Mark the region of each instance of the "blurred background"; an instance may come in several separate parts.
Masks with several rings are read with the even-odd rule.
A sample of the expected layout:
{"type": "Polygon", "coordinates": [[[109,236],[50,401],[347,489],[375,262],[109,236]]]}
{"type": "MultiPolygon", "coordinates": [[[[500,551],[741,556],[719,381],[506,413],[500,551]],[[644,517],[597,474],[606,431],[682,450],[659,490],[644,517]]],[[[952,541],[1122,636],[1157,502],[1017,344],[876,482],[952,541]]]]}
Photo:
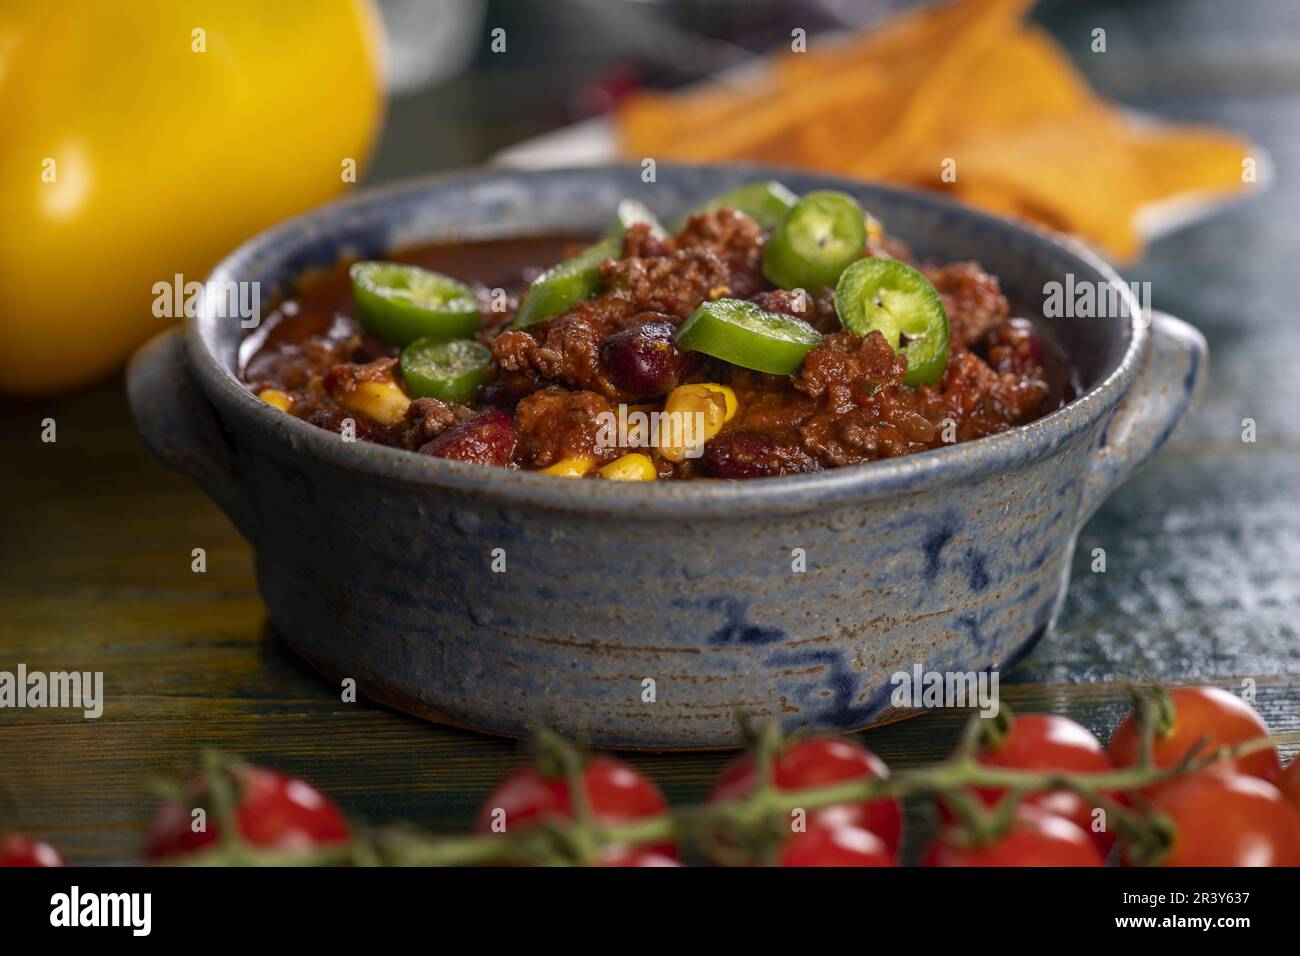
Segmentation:
{"type": "Polygon", "coordinates": [[[931,5],[893,0],[292,0],[268,6],[249,0],[115,3],[79,0],[71,17],[34,0],[0,5],[0,203],[13,227],[0,234],[0,395],[58,395],[112,375],[139,343],[176,317],[155,315],[154,283],[180,275],[195,282],[238,243],[268,226],[360,185],[491,162],[530,166],[637,160],[716,162],[751,160],[944,191],[954,198],[1075,234],[1126,267],[1140,260],[1148,242],[1271,188],[1278,160],[1290,160],[1294,92],[1300,84],[1300,6],[1288,0],[1042,0],[957,0],[931,5]],[[941,178],[941,164],[959,159],[960,176],[941,178]]]}
{"type": "MultiPolygon", "coordinates": [[[[390,711],[341,703],[274,638],[257,591],[249,546],[195,486],[151,459],[130,427],[119,368],[134,346],[173,319],[150,315],[151,284],[178,271],[193,279],[254,232],[355,186],[340,176],[340,157],[356,158],[360,186],[491,161],[507,148],[583,121],[609,129],[610,113],[655,90],[677,89],[788,43],[796,26],[813,38],[881,23],[911,4],[876,0],[381,0],[391,47],[385,69],[363,0],[73,3],[0,2],[0,330],[0,392],[28,396],[0,402],[0,666],[107,671],[109,706],[100,722],[44,710],[0,716],[0,779],[8,773],[17,824],[56,840],[76,862],[130,862],[154,803],[141,781],[190,774],[198,747],[216,746],[312,779],[350,810],[377,823],[398,818],[448,831],[466,827],[488,786],[521,760],[513,744],[421,723],[390,711]],[[206,58],[192,56],[197,10],[206,26],[206,58]],[[207,548],[207,573],[190,572],[196,542],[207,548]],[[43,158],[59,160],[59,182],[41,182],[43,158]],[[506,55],[491,52],[492,29],[505,30],[506,55]],[[44,421],[58,421],[58,443],[41,442],[44,421]]],[[[1115,493],[1081,531],[1069,597],[1059,626],[1016,671],[1004,697],[1016,709],[1060,711],[1101,732],[1127,708],[1122,680],[1210,681],[1239,691],[1244,679],[1259,684],[1258,708],[1293,753],[1300,738],[1300,431],[1295,309],[1300,283],[1300,2],[1283,0],[1043,0],[1028,13],[1097,96],[1143,114],[1231,131],[1271,160],[1266,193],[1201,215],[1134,251],[1124,278],[1151,282],[1154,304],[1197,325],[1211,343],[1210,381],[1200,408],[1157,459],[1115,493]],[[1090,573],[1092,549],[1106,548],[1111,573],[1090,573]],[[1097,26],[1107,30],[1104,57],[1089,48],[1097,26]],[[1244,420],[1258,423],[1258,441],[1242,442],[1244,420]]],[[[871,732],[870,746],[894,766],[951,752],[959,715],[938,714],[871,732]]],[[[699,799],[716,769],[718,755],[634,756],[676,800],[699,799]]],[[[924,78],[955,41],[918,47],[897,71],[924,78]]],[[[1185,178],[1201,150],[1139,169],[1158,183],[1185,178]]],[[[1079,145],[1069,158],[1081,176],[1104,171],[1103,154],[1079,145]]],[[[1004,84],[1019,94],[1046,86],[1012,71],[1004,84]]],[[[1010,166],[1022,153],[993,141],[1010,166]]]]}
{"type": "MultiPolygon", "coordinates": [[[[370,180],[379,181],[439,168],[472,165],[517,142],[609,110],[638,86],[676,88],[788,45],[792,28],[804,28],[810,37],[867,28],[923,4],[913,0],[440,0],[379,0],[391,47],[392,97],[370,180]],[[485,29],[499,26],[519,41],[505,57],[491,53],[485,29]]],[[[1154,114],[1259,132],[1236,98],[1292,92],[1300,82],[1300,4],[1277,0],[1043,0],[1031,6],[1030,18],[1055,35],[1098,94],[1154,114]],[[1089,56],[1091,31],[1099,25],[1107,28],[1106,56],[1089,56]],[[1212,97],[1213,102],[1188,104],[1198,94],[1212,97]]]]}

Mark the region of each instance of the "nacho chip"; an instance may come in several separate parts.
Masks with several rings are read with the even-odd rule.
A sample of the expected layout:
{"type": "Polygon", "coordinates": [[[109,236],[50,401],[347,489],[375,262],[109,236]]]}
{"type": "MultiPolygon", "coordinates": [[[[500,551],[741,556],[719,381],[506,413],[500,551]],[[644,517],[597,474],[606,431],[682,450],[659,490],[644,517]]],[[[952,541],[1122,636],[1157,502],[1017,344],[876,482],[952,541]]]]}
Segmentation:
{"type": "Polygon", "coordinates": [[[997,213],[1029,219],[1082,237],[1123,260],[1142,251],[1137,219],[1144,208],[1190,196],[1223,196],[1244,188],[1242,169],[1251,147],[1242,139],[1213,130],[1138,121],[1100,100],[1088,87],[1065,52],[1043,29],[1019,23],[1031,0],[960,0],[906,12],[857,37],[813,44],[806,53],[782,52],[736,87],[718,83],[680,94],[637,93],[620,108],[618,124],[627,153],[702,162],[748,159],[894,181],[942,191],[997,213]],[[956,163],[956,182],[943,181],[944,160],[956,163]]]}

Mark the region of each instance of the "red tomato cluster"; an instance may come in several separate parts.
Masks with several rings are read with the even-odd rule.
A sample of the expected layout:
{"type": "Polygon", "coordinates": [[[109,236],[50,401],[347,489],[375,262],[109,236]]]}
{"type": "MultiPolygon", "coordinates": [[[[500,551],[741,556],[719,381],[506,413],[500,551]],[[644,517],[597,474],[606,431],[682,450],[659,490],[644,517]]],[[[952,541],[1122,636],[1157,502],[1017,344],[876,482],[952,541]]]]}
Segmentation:
{"type": "MultiPolygon", "coordinates": [[[[1300,760],[1281,770],[1275,747],[1268,746],[1134,792],[1102,795],[1117,807],[1156,810],[1172,827],[1172,838],[1159,863],[1166,866],[1300,866],[1300,760]]],[[[1103,810],[1069,790],[1031,794],[1011,811],[1008,825],[980,839],[960,825],[939,797],[943,828],[921,855],[924,867],[1102,866],[1116,841],[1103,810]]],[[[347,843],[352,833],[346,818],[331,801],[306,782],[262,768],[236,764],[225,771],[234,796],[234,817],[245,845],[265,850],[293,852],[347,843]]],[[[790,831],[756,861],[787,867],[897,866],[902,833],[903,809],[896,798],[876,798],[791,812],[790,831]]],[[[1125,717],[1105,747],[1084,727],[1056,715],[1028,714],[1013,717],[1008,729],[985,740],[973,758],[980,766],[1034,772],[1103,773],[1137,765],[1141,741],[1134,714],[1125,717]]],[[[1151,751],[1156,767],[1173,768],[1195,751],[1244,744],[1268,735],[1267,727],[1251,707],[1226,691],[1203,687],[1172,690],[1151,751]]],[[[890,777],[885,762],[851,738],[814,738],[789,743],[773,756],[770,785],[777,792],[795,792],[890,777]]],[[[574,803],[567,778],[530,765],[503,779],[486,798],[474,825],[478,834],[516,833],[542,823],[574,819],[574,803]]],[[[626,763],[606,756],[592,756],[581,765],[586,808],[593,823],[610,826],[657,818],[669,810],[660,789],[626,763]]],[[[194,781],[185,797],[165,802],[150,829],[148,858],[162,861],[210,848],[221,836],[215,818],[197,827],[193,807],[211,805],[206,782],[194,781]]],[[[755,757],[747,752],[724,766],[708,797],[716,808],[752,793],[758,781],[755,757]]],[[[681,866],[675,845],[606,846],[597,865],[615,867],[681,866]]],[[[0,837],[0,866],[62,866],[63,860],[52,846],[13,832],[0,837]]],[[[969,794],[986,807],[997,806],[1004,792],[983,788],[969,794]]],[[[1132,863],[1131,848],[1120,846],[1119,861],[1132,863]]]]}
{"type": "MultiPolygon", "coordinates": [[[[1163,866],[1297,865],[1300,852],[1300,760],[1280,774],[1276,749],[1269,747],[1137,794],[1104,794],[1121,807],[1140,801],[1168,816],[1177,832],[1163,866]]],[[[946,826],[921,855],[924,866],[1103,866],[1117,838],[1105,815],[1074,791],[1031,794],[1014,812],[1010,827],[993,841],[973,842],[940,807],[946,826]]],[[[816,808],[799,817],[773,857],[779,866],[896,866],[904,818],[899,800],[890,798],[816,808]]],[[[1016,715],[1005,735],[981,748],[975,759],[984,766],[1036,772],[1104,773],[1137,764],[1138,736],[1132,713],[1118,726],[1107,747],[1077,722],[1048,713],[1016,715]]],[[[1186,688],[1169,692],[1174,718],[1156,739],[1152,757],[1157,767],[1171,767],[1197,747],[1232,746],[1267,735],[1267,728],[1257,714],[1237,697],[1216,688],[1186,688]]],[[[772,784],[778,791],[797,791],[890,776],[886,764],[854,739],[812,738],[790,744],[772,762],[772,784]]],[[[597,822],[610,824],[658,816],[667,805],[656,787],[627,765],[608,757],[588,761],[586,775],[591,813],[597,822]],[[617,773],[619,787],[608,784],[617,773]]],[[[545,778],[529,766],[498,784],[481,809],[476,830],[490,833],[493,814],[517,829],[542,819],[571,816],[567,782],[545,778]]],[[[756,778],[754,755],[745,753],[724,766],[708,797],[710,805],[734,800],[752,792],[756,778]]],[[[671,847],[617,848],[603,865],[674,865],[677,852],[671,847]]],[[[1005,794],[1000,790],[984,789],[973,794],[990,808],[1005,794]]]]}
{"type": "MultiPolygon", "coordinates": [[[[1201,771],[1149,787],[1139,794],[1105,794],[1123,807],[1139,801],[1165,816],[1174,826],[1173,844],[1159,862],[1164,866],[1292,866],[1300,864],[1300,760],[1281,774],[1276,747],[1265,747],[1201,771]]],[[[924,864],[947,866],[1102,865],[1116,837],[1100,813],[1073,791],[1033,794],[1017,809],[1013,825],[1004,837],[986,846],[953,846],[950,836],[941,835],[926,853],[924,864]],[[1094,853],[1082,852],[1086,838],[1090,837],[1094,853]]],[[[1004,739],[982,750],[976,760],[985,765],[1037,771],[1103,772],[1138,765],[1141,736],[1135,714],[1131,713],[1116,727],[1106,748],[1085,728],[1059,715],[1017,715],[1004,739]]],[[[1209,686],[1169,690],[1170,721],[1159,729],[1153,741],[1152,760],[1157,768],[1171,768],[1190,755],[1269,736],[1266,724],[1250,706],[1229,692],[1209,686]]],[[[984,790],[978,794],[990,806],[1002,794],[984,790]]]]}
{"type": "MultiPolygon", "coordinates": [[[[505,778],[489,793],[475,821],[475,831],[481,833],[516,832],[544,821],[574,818],[569,783],[563,776],[547,777],[538,767],[528,766],[505,778]]],[[[655,785],[626,764],[609,757],[595,756],[584,762],[583,778],[592,822],[610,825],[658,816],[667,810],[667,801],[655,785]]],[[[602,866],[678,866],[676,847],[669,845],[646,848],[607,847],[602,866]]]]}

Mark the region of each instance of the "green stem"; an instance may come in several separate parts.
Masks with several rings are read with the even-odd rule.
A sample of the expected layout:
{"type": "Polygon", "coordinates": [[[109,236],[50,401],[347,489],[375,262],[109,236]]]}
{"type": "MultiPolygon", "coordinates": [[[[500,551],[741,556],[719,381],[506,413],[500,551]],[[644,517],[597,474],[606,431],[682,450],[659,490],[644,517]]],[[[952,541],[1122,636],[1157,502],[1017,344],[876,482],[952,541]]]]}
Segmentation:
{"type": "MultiPolygon", "coordinates": [[[[1106,793],[1139,790],[1275,744],[1271,738],[1260,738],[1199,757],[1190,754],[1176,766],[1165,768],[1139,766],[1097,773],[1040,772],[985,766],[965,755],[951,762],[899,771],[887,778],[866,778],[804,790],[779,790],[770,784],[778,737],[760,739],[756,762],[757,784],[752,792],[730,801],[681,808],[657,817],[604,826],[590,818],[580,821],[548,821],[513,833],[464,836],[439,836],[399,827],[377,829],[368,836],[360,854],[353,843],[301,852],[264,851],[242,844],[234,854],[225,843],[180,861],[188,865],[343,865],[361,860],[399,866],[443,866],[513,863],[589,862],[598,857],[600,847],[650,845],[689,840],[707,842],[712,834],[744,832],[777,822],[785,828],[793,810],[927,794],[953,795],[976,789],[1007,791],[1007,795],[992,812],[978,811],[979,830],[1006,826],[1016,803],[1030,793],[1067,790],[1077,793],[1104,809],[1120,830],[1136,839],[1157,838],[1165,823],[1156,815],[1119,806],[1106,793]]],[[[219,817],[230,808],[214,793],[219,817]]]]}

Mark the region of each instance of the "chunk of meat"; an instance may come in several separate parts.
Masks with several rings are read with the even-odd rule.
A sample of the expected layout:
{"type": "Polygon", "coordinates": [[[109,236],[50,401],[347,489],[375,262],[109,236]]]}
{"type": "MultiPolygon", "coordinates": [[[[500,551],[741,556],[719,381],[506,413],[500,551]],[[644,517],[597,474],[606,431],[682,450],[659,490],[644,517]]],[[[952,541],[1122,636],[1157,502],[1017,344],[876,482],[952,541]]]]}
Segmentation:
{"type": "Polygon", "coordinates": [[[941,266],[927,265],[920,269],[937,289],[948,316],[951,347],[967,349],[972,347],[1005,321],[1009,312],[1008,301],[1002,293],[997,278],[989,274],[975,262],[957,262],[941,266]]]}
{"type": "Polygon", "coordinates": [[[329,405],[310,408],[304,414],[304,419],[314,426],[343,435],[349,429],[351,437],[358,441],[378,441],[383,433],[377,425],[370,423],[366,419],[338,406],[329,405]]]}
{"type": "Polygon", "coordinates": [[[803,365],[791,380],[792,387],[814,398],[825,398],[827,407],[833,411],[846,411],[881,387],[900,384],[906,371],[906,359],[892,348],[880,332],[874,331],[862,338],[845,331],[826,335],[820,344],[808,353],[803,365]]]}
{"type": "Polygon", "coordinates": [[[684,228],[670,240],[668,245],[675,250],[702,249],[712,252],[726,267],[727,297],[748,298],[767,285],[761,266],[764,236],[761,228],[749,217],[729,209],[716,209],[690,216],[684,228]]]}
{"type": "Polygon", "coordinates": [[[734,294],[730,288],[728,267],[711,248],[692,246],[677,250],[663,258],[630,258],[602,263],[600,274],[607,290],[603,298],[628,303],[629,313],[651,311],[668,314],[679,321],[685,319],[704,301],[734,294]]]}
{"type": "Polygon", "coordinates": [[[623,258],[651,258],[669,255],[676,246],[670,237],[656,236],[651,226],[645,223],[638,223],[629,227],[624,234],[623,258]]]}
{"type": "Polygon", "coordinates": [[[713,478],[736,479],[806,473],[822,470],[820,464],[803,450],[798,433],[782,439],[752,431],[737,431],[722,434],[709,441],[704,448],[699,467],[701,473],[713,478]]]}
{"type": "Polygon", "coordinates": [[[761,292],[751,297],[750,301],[767,311],[791,316],[805,321],[824,334],[839,332],[842,328],[834,302],[834,289],[824,288],[815,295],[802,291],[777,289],[761,292]]]}
{"type": "Polygon", "coordinates": [[[473,417],[475,413],[466,406],[454,403],[446,403],[431,396],[413,400],[407,410],[406,417],[407,426],[403,432],[401,440],[402,446],[408,449],[418,449],[439,436],[457,423],[473,417]]]}
{"type": "Polygon", "coordinates": [[[825,464],[837,467],[881,458],[898,456],[930,447],[939,435],[939,428],[916,408],[915,396],[904,387],[895,385],[879,390],[862,405],[836,413],[822,411],[809,418],[800,428],[805,448],[825,464]]]}
{"type": "Polygon", "coordinates": [[[356,390],[357,386],[364,382],[375,382],[392,381],[393,372],[398,363],[398,359],[393,357],[382,357],[364,364],[350,363],[341,363],[332,367],[323,378],[323,389],[336,399],[356,390]]]}
{"type": "MultiPolygon", "coordinates": [[[[1042,378],[1027,377],[1013,372],[997,372],[972,353],[966,352],[953,356],[934,394],[957,422],[956,439],[963,441],[1004,431],[1020,421],[1028,420],[1042,413],[1051,389],[1042,378]]],[[[930,394],[930,389],[921,389],[923,393],[930,394]]]]}
{"type": "Polygon", "coordinates": [[[491,342],[492,355],[499,368],[508,375],[502,382],[507,385],[510,376],[523,375],[521,396],[547,382],[556,382],[613,395],[617,392],[607,380],[600,359],[601,345],[609,336],[625,326],[636,311],[631,302],[625,298],[601,296],[578,304],[568,312],[554,318],[535,329],[507,329],[491,342]]]}
{"type": "Polygon", "coordinates": [[[531,394],[520,401],[516,410],[518,433],[516,460],[526,467],[538,468],[547,467],[563,459],[586,455],[596,459],[609,459],[617,454],[617,447],[597,447],[602,425],[600,417],[603,413],[614,414],[610,403],[604,396],[590,391],[566,391],[558,389],[545,389],[531,394]]]}

